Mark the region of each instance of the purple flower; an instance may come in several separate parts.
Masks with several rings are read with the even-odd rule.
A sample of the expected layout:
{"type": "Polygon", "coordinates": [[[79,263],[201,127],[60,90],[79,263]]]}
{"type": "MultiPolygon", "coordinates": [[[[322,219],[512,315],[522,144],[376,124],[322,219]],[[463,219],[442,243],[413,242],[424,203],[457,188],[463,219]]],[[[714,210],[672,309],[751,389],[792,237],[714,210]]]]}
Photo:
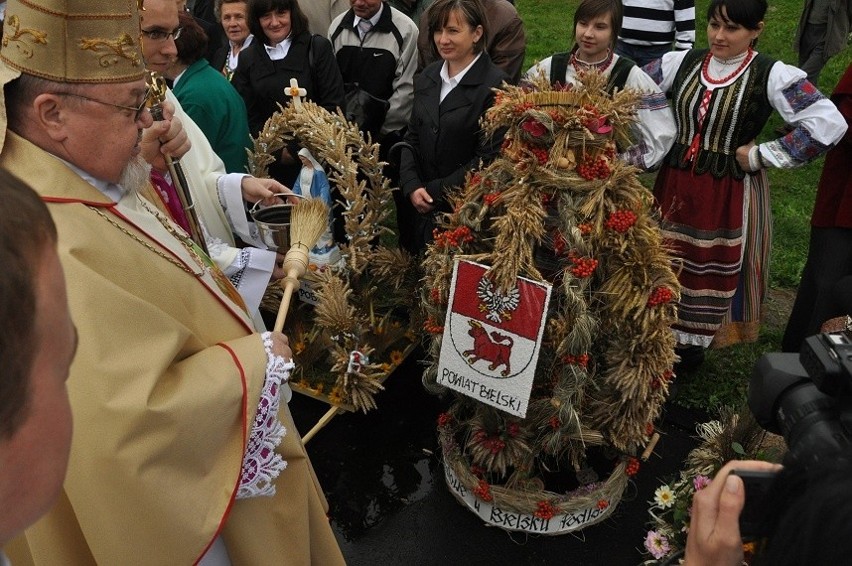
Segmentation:
{"type": "Polygon", "coordinates": [[[655,530],[652,530],[647,533],[644,545],[647,551],[656,559],[661,559],[669,553],[671,548],[665,535],[655,530]]]}
{"type": "Polygon", "coordinates": [[[695,491],[699,491],[706,487],[710,484],[710,478],[706,476],[702,475],[697,475],[693,480],[693,484],[695,491]]]}

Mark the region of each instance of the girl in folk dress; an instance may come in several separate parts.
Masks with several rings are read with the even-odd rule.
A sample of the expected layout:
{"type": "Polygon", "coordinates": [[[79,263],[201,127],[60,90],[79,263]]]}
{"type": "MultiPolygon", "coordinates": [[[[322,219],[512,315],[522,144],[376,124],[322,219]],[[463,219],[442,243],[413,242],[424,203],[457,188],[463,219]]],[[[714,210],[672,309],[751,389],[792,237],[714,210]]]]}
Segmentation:
{"type": "Polygon", "coordinates": [[[554,84],[571,85],[578,83],[578,74],[593,69],[598,71],[609,78],[608,88],[610,92],[627,88],[643,92],[637,111],[637,121],[633,128],[634,145],[626,148],[619,148],[621,159],[642,169],[653,169],[660,163],[670,148],[676,131],[673,115],[664,94],[654,81],[629,59],[615,54],[614,47],[622,24],[623,10],[621,0],[582,0],[574,15],[575,44],[570,51],[558,53],[539,62],[527,71],[526,78],[531,79],[542,74],[554,84]]]}

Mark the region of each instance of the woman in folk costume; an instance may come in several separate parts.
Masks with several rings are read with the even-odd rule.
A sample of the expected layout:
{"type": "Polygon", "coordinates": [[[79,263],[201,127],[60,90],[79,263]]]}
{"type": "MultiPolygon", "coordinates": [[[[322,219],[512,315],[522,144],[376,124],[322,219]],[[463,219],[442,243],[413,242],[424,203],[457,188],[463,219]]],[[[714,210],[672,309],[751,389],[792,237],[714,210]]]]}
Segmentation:
{"type": "Polygon", "coordinates": [[[582,0],[574,14],[575,45],[570,51],[558,53],[539,62],[527,71],[526,78],[531,79],[542,74],[553,84],[572,85],[577,83],[578,74],[590,70],[596,70],[609,78],[608,88],[610,92],[627,88],[643,92],[637,111],[637,120],[633,127],[634,145],[626,148],[619,148],[621,159],[644,170],[655,168],[670,149],[676,130],[673,116],[665,96],[655,82],[629,59],[616,54],[613,49],[622,25],[623,9],[621,0],[582,0]]]}
{"type": "MultiPolygon", "coordinates": [[[[782,352],[800,352],[804,339],[820,332],[824,323],[830,319],[852,314],[849,306],[852,296],[844,285],[852,282],[852,192],[852,177],[849,164],[852,157],[852,131],[847,130],[846,135],[826,156],[817,188],[814,209],[812,214],[808,252],[797,293],[781,343],[782,352]]],[[[831,95],[832,100],[846,120],[848,125],[852,125],[852,63],[850,63],[831,95]]]]}
{"type": "Polygon", "coordinates": [[[679,278],[682,285],[678,321],[674,328],[684,368],[701,362],[705,347],[756,340],[762,302],[766,289],[771,226],[766,167],[797,167],[824,153],[842,137],[847,125],[832,103],[807,81],[804,72],[755,51],[755,44],[764,27],[765,0],[712,0],[707,12],[709,49],[672,52],[644,68],[665,92],[671,92],[678,134],[657,178],[654,191],[661,210],[664,233],[681,265],[679,278]],[[786,136],[758,145],[754,142],[773,110],[796,128],[786,136]]]}

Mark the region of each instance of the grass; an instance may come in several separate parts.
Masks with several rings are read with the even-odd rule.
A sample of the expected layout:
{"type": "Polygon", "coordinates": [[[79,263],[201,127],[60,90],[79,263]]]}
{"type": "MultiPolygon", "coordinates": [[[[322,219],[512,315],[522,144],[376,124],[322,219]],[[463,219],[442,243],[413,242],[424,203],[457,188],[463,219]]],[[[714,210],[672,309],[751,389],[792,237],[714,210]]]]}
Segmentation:
{"type": "MultiPolygon", "coordinates": [[[[755,362],[765,352],[778,351],[783,330],[807,252],[809,232],[809,222],[822,163],[821,159],[795,170],[774,170],[769,171],[773,216],[773,244],[770,268],[770,295],[760,336],[756,343],[737,345],[721,350],[708,350],[706,362],[695,372],[679,379],[679,392],[675,402],[690,408],[699,408],[713,413],[724,405],[738,406],[744,401],[750,376],[755,362]]],[[[524,22],[527,35],[526,69],[542,58],[569,48],[573,35],[572,24],[574,10],[580,0],[517,0],[515,4],[524,22]]],[[[771,0],[765,20],[766,25],[759,42],[759,50],[789,64],[797,64],[797,57],[791,45],[803,3],[796,0],[771,0]]],[[[852,49],[848,48],[830,60],[820,76],[820,89],[828,96],[852,59],[852,49]]],[[[696,0],[697,46],[706,46],[706,15],[708,0],[696,0]]],[[[773,131],[782,122],[775,113],[757,141],[765,141],[776,137],[773,131]]]]}

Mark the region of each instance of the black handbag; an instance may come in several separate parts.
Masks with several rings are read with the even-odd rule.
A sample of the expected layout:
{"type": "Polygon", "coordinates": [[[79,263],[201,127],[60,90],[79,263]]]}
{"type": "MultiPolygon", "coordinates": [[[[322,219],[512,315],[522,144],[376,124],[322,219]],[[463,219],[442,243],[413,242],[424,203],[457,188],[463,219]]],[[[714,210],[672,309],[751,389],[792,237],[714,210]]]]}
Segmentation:
{"type": "Polygon", "coordinates": [[[375,141],[380,132],[390,105],[389,101],[372,95],[355,84],[348,85],[345,95],[345,116],[347,120],[358,125],[362,132],[370,133],[375,141]]]}

